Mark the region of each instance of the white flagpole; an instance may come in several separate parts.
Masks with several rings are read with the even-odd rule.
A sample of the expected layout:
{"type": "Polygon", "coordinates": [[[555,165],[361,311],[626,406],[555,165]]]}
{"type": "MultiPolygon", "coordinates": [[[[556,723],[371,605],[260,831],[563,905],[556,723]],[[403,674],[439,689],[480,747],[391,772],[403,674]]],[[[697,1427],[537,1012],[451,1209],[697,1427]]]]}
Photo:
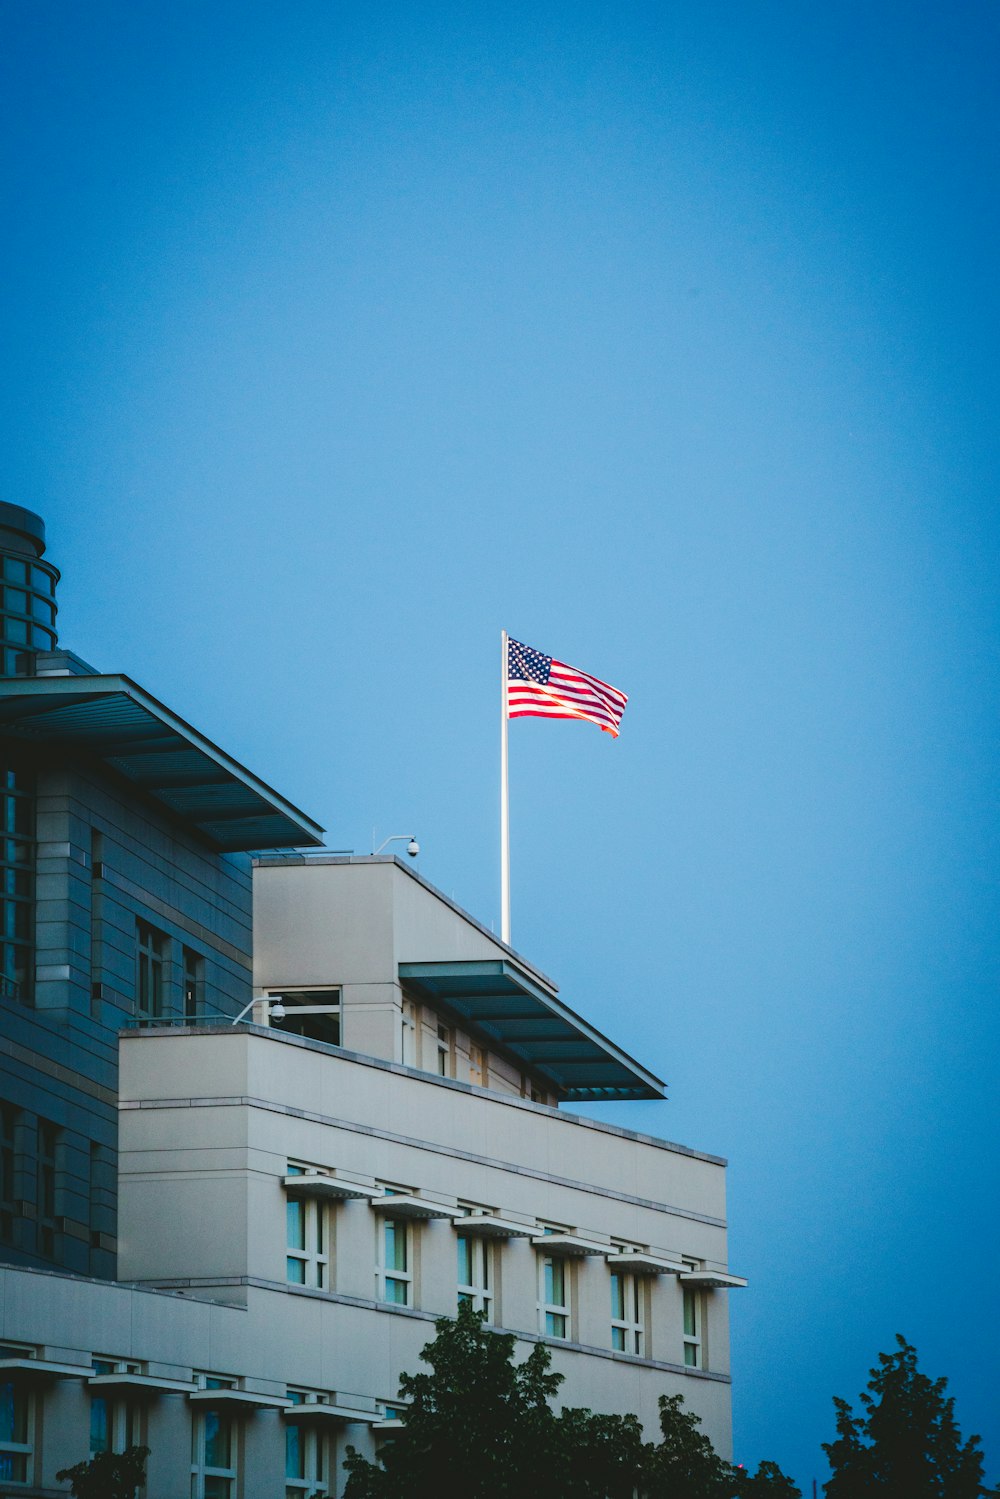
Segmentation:
{"type": "Polygon", "coordinates": [[[501,636],[502,657],[501,670],[501,797],[500,805],[501,823],[501,935],[503,943],[509,945],[511,940],[510,921],[509,805],[508,792],[508,633],[502,629],[501,636]]]}

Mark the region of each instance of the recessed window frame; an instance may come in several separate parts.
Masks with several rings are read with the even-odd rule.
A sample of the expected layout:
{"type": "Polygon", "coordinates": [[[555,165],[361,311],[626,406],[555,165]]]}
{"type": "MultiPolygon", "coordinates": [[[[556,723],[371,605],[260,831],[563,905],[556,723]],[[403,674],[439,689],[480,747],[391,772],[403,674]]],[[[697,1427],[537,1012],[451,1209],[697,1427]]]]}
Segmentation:
{"type": "MultiPolygon", "coordinates": [[[[329,1204],[307,1197],[290,1197],[286,1197],[286,1280],[288,1284],[329,1290],[330,1261],[331,1215],[329,1204]]],[[[287,1168],[287,1175],[304,1175],[304,1167],[290,1162],[287,1168]]]]}
{"type": "Polygon", "coordinates": [[[452,1062],[454,1035],[452,1028],[439,1021],[436,1026],[435,1049],[435,1070],[438,1076],[448,1078],[453,1075],[452,1062]]]}
{"type": "MultiPolygon", "coordinates": [[[[705,1365],[705,1315],[704,1292],[699,1286],[681,1283],[682,1299],[683,1358],[685,1367],[703,1369],[705,1365]]],[[[683,1259],[684,1270],[694,1271],[701,1268],[700,1261],[683,1259]]]]}
{"type": "Polygon", "coordinates": [[[376,1221],[377,1245],[376,1281],[377,1300],[390,1305],[409,1306],[414,1305],[414,1238],[411,1225],[407,1220],[380,1216],[376,1221]]]}
{"type": "MultiPolygon", "coordinates": [[[[330,1450],[331,1442],[326,1433],[311,1424],[290,1421],[285,1424],[285,1499],[316,1499],[327,1494],[331,1484],[332,1463],[330,1450]]],[[[322,1404],[328,1403],[324,1392],[289,1387],[285,1397],[295,1405],[322,1404]]]]}
{"type": "Polygon", "coordinates": [[[165,1014],[166,970],[170,945],[170,937],[142,918],[136,918],[136,969],[135,1012],[139,1024],[154,1024],[165,1014]]]}
{"type": "MultiPolygon", "coordinates": [[[[234,1417],[223,1408],[198,1406],[192,1420],[191,1499],[236,1499],[239,1476],[239,1435],[234,1417]],[[223,1455],[210,1451],[209,1443],[223,1432],[227,1451],[226,1463],[211,1463],[208,1458],[223,1455]]],[[[198,1389],[231,1389],[235,1387],[235,1379],[195,1371],[194,1382],[198,1389]]]]}
{"type": "Polygon", "coordinates": [[[31,1390],[18,1378],[0,1378],[0,1482],[12,1484],[28,1484],[33,1477],[35,1403],[31,1390]]]}
{"type": "MultiPolygon", "coordinates": [[[[131,1446],[142,1444],[142,1411],[135,1399],[92,1391],[90,1397],[90,1443],[89,1454],[92,1458],[106,1451],[121,1453],[131,1446]],[[99,1435],[102,1425],[104,1436],[99,1435]]],[[[141,1365],[138,1361],[100,1357],[92,1359],[92,1371],[94,1375],[125,1373],[137,1374],[141,1372],[141,1365]]]]}
{"type": "Polygon", "coordinates": [[[645,1291],[641,1278],[632,1273],[618,1271],[610,1261],[611,1329],[611,1344],[613,1350],[643,1356],[645,1347],[645,1291]]]}
{"type": "Polygon", "coordinates": [[[485,1313],[487,1323],[493,1322],[495,1270],[495,1247],[490,1239],[481,1235],[465,1234],[458,1232],[456,1236],[457,1282],[457,1302],[459,1306],[465,1303],[470,1303],[475,1311],[485,1313]]]}

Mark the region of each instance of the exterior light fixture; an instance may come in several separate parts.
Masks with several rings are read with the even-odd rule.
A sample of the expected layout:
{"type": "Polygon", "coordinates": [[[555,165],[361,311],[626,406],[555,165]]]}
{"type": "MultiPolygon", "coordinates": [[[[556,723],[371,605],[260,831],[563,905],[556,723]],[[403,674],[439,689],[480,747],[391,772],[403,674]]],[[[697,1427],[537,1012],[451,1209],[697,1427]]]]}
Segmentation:
{"type": "MultiPolygon", "coordinates": [[[[268,1013],[268,1020],[280,1022],[286,1017],[286,1009],[279,999],[269,1006],[268,1013]]],[[[231,1022],[234,1026],[242,1020],[258,1001],[260,997],[256,997],[247,1004],[231,1022]]]]}
{"type": "Polygon", "coordinates": [[[378,849],[373,849],[373,856],[380,854],[385,847],[390,843],[394,841],[402,841],[407,842],[407,854],[412,858],[418,857],[420,850],[420,846],[414,835],[393,835],[384,840],[378,849]]]}

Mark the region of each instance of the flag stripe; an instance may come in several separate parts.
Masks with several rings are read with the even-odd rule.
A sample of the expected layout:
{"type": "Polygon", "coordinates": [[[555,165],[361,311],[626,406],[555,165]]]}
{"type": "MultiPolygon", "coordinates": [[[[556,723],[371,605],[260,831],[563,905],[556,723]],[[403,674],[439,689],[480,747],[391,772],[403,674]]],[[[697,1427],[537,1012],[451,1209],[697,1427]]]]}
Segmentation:
{"type": "Polygon", "coordinates": [[[508,717],[534,716],[591,721],[616,738],[628,695],[600,679],[553,659],[517,641],[508,640],[508,717]]]}

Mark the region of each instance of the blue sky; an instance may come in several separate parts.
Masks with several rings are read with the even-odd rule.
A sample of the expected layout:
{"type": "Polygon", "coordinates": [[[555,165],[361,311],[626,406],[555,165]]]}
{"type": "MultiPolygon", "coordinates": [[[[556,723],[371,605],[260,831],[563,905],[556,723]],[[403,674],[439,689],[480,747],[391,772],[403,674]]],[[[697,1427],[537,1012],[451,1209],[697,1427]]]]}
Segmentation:
{"type": "Polygon", "coordinates": [[[833,1433],[831,1395],[854,1397],[898,1330],[916,1343],[928,1372],[948,1374],[963,1430],[983,1432],[993,1480],[1000,1474],[996,1389],[997,753],[997,9],[992,5],[588,4],[125,3],[9,0],[2,17],[5,498],[44,513],[60,564],[62,641],[105,669],[125,670],[326,824],[332,846],[370,850],[372,834],[417,833],[423,873],[483,920],[498,918],[498,639],[500,629],[617,684],[632,696],[618,742],[587,726],[522,720],[510,726],[514,943],[560,982],[564,997],[670,1081],[670,1102],[596,1112],[730,1157],[731,1263],[753,1286],[732,1298],[737,1458],[774,1457],[807,1489],[833,1433]]]}

